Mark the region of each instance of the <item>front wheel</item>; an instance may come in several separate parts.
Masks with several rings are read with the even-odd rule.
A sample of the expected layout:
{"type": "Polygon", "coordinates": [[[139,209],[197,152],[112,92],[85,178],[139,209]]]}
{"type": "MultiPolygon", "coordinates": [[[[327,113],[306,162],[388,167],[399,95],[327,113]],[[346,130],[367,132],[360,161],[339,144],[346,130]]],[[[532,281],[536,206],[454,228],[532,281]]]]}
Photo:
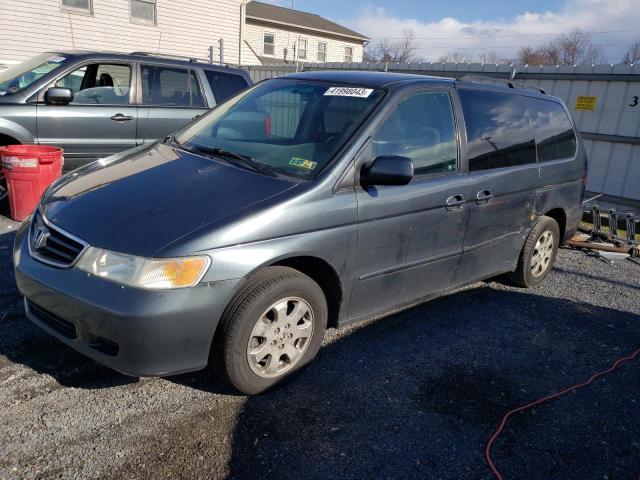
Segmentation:
{"type": "Polygon", "coordinates": [[[222,320],[216,343],[213,348],[218,359],[217,366],[232,386],[245,394],[256,394],[264,391],[288,377],[306,365],[316,356],[323,338],[328,318],[326,301],[322,290],[312,279],[298,271],[287,267],[268,267],[252,277],[227,308],[222,320]]]}
{"type": "Polygon", "coordinates": [[[538,286],[542,283],[550,271],[555,260],[560,240],[560,230],[557,222],[551,217],[543,216],[533,227],[529,235],[526,240],[520,255],[517,267],[515,271],[507,275],[508,279],[517,285],[526,288],[538,286]]]}

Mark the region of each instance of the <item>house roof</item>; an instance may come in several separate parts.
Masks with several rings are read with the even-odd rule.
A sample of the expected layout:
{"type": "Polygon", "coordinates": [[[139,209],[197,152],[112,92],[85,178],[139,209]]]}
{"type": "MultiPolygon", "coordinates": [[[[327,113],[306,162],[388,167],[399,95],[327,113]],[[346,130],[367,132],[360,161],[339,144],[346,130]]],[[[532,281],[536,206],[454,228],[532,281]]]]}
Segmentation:
{"type": "Polygon", "coordinates": [[[250,1],[246,7],[246,18],[250,20],[257,20],[289,26],[297,28],[346,37],[364,42],[370,40],[369,38],[343,26],[318,15],[255,1],[250,1]]]}

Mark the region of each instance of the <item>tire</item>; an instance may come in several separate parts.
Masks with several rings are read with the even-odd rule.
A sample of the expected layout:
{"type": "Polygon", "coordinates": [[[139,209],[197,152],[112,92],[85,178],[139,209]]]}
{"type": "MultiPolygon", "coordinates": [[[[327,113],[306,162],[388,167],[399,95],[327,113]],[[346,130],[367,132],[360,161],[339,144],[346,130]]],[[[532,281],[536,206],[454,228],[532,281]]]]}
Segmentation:
{"type": "Polygon", "coordinates": [[[560,240],[560,230],[557,222],[552,218],[544,215],[533,227],[526,240],[520,254],[516,270],[506,276],[510,281],[520,287],[529,288],[539,286],[550,272],[555,261],[560,240]]]}
{"type": "Polygon", "coordinates": [[[294,269],[286,267],[268,267],[252,276],[226,309],[213,345],[211,358],[214,367],[232,387],[245,394],[259,394],[290,377],[313,360],[318,352],[322,342],[327,323],[328,311],[325,297],[319,285],[309,277],[294,269]]]}

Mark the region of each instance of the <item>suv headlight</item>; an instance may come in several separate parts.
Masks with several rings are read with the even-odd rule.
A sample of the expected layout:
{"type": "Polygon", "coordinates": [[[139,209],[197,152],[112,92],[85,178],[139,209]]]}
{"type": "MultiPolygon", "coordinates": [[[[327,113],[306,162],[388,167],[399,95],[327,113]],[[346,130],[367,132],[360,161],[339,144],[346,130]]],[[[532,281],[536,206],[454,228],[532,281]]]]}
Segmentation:
{"type": "Polygon", "coordinates": [[[211,259],[207,256],[198,256],[167,259],[153,259],[129,255],[93,247],[88,247],[76,264],[76,268],[86,272],[115,282],[134,287],[148,289],[171,289],[195,286],[207,272],[211,259]]]}

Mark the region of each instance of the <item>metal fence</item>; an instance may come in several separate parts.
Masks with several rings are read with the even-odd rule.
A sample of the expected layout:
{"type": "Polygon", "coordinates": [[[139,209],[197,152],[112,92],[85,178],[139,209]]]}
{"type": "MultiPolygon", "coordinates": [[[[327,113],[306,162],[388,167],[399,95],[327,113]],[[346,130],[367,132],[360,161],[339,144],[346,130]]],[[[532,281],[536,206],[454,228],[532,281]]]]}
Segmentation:
{"type": "MultiPolygon", "coordinates": [[[[585,144],[590,168],[587,189],[591,192],[604,194],[610,201],[640,205],[640,65],[552,66],[540,66],[427,63],[402,64],[327,63],[323,64],[304,64],[303,70],[359,70],[400,72],[458,78],[468,75],[482,75],[512,80],[537,87],[564,100],[572,112],[585,144]]],[[[292,65],[245,66],[254,81],[295,72],[296,67],[292,65]]]]}

